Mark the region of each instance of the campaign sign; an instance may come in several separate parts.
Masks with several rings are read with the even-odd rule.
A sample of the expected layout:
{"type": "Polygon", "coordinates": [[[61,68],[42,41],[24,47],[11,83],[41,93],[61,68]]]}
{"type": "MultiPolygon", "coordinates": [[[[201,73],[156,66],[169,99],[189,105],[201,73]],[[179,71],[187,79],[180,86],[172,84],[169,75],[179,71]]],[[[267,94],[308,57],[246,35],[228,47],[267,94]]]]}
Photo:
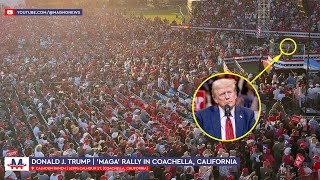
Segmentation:
{"type": "Polygon", "coordinates": [[[199,90],[196,95],[195,99],[194,100],[194,108],[195,110],[194,109],[195,112],[205,108],[206,104],[206,91],[202,90],[199,90]]]}
{"type": "Polygon", "coordinates": [[[16,150],[7,150],[6,155],[6,157],[17,157],[18,155],[18,151],[16,150]]]}
{"type": "Polygon", "coordinates": [[[305,159],[303,155],[299,153],[298,153],[294,162],[294,166],[299,167],[301,166],[305,159]]]}

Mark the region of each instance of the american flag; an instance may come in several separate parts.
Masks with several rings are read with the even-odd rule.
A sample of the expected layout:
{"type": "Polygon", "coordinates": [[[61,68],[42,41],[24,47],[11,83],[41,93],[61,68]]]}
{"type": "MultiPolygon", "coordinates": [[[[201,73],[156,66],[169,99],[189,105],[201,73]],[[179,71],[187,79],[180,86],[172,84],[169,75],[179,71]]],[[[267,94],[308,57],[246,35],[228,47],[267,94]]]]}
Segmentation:
{"type": "MultiPolygon", "coordinates": [[[[262,60],[263,66],[266,68],[273,60],[271,56],[270,57],[269,55],[267,60],[262,60]]],[[[273,67],[274,66],[270,66],[266,71],[268,72],[266,73],[270,73],[273,67]]]]}
{"type": "Polygon", "coordinates": [[[225,62],[223,60],[223,66],[224,72],[231,72],[225,62]]]}
{"type": "Polygon", "coordinates": [[[261,35],[261,26],[259,24],[257,27],[256,34],[256,38],[259,38],[261,35]]]}

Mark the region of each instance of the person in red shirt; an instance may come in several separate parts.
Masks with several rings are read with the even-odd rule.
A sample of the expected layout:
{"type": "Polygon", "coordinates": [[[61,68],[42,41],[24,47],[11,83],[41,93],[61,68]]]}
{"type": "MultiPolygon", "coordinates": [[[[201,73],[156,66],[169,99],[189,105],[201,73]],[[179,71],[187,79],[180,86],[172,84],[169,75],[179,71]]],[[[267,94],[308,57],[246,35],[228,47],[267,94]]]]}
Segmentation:
{"type": "Polygon", "coordinates": [[[299,145],[303,143],[306,143],[306,135],[302,133],[301,137],[297,142],[298,146],[299,145]]]}
{"type": "Polygon", "coordinates": [[[282,162],[286,165],[292,166],[294,161],[293,157],[291,155],[291,148],[287,148],[284,150],[284,154],[282,158],[282,162]]]}
{"type": "Polygon", "coordinates": [[[319,174],[320,166],[320,157],[318,155],[314,155],[313,158],[314,161],[312,169],[313,170],[314,178],[315,179],[319,179],[320,177],[320,172],[319,174]]]}
{"type": "Polygon", "coordinates": [[[284,136],[283,135],[283,129],[284,131],[283,125],[284,127],[283,123],[280,123],[279,126],[279,128],[277,132],[277,138],[284,136]]]}
{"type": "Polygon", "coordinates": [[[266,149],[266,154],[264,154],[264,161],[270,162],[269,163],[269,164],[272,168],[275,160],[273,156],[272,155],[271,153],[270,155],[270,149],[266,149]]]}

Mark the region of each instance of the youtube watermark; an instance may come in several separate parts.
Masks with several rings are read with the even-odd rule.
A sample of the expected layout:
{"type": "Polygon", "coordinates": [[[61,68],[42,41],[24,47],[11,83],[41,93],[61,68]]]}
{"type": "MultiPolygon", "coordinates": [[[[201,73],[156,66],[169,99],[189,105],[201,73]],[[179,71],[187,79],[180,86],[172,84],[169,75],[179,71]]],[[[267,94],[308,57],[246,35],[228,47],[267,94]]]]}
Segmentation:
{"type": "Polygon", "coordinates": [[[5,9],[4,14],[6,16],[81,16],[82,14],[82,9],[13,9],[9,8],[11,9],[5,9]]]}
{"type": "Polygon", "coordinates": [[[15,9],[5,9],[4,15],[7,16],[15,16],[15,9]]]}

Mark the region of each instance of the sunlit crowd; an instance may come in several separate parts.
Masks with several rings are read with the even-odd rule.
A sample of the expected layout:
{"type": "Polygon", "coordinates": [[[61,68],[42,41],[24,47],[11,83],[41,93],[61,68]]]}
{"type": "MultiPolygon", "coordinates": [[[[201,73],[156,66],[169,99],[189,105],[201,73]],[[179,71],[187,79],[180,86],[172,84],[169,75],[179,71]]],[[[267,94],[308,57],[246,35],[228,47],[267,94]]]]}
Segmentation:
{"type": "MultiPolygon", "coordinates": [[[[205,79],[215,73],[222,71],[216,59],[239,52],[248,53],[256,53],[256,45],[246,45],[244,35],[224,32],[206,33],[199,33],[186,30],[172,30],[168,21],[157,18],[151,20],[140,17],[129,17],[117,12],[111,12],[104,10],[92,12],[95,16],[69,17],[0,17],[0,22],[10,31],[0,31],[1,46],[0,51],[0,144],[2,157],[15,156],[38,157],[207,157],[241,157],[241,166],[201,167],[151,167],[151,171],[108,171],[104,172],[84,171],[43,171],[16,172],[0,170],[0,176],[6,179],[110,179],[162,179],[166,180],[217,179],[292,179],[297,176],[311,179],[318,177],[320,158],[319,126],[316,118],[305,118],[293,111],[288,111],[293,103],[297,109],[304,106],[318,106],[318,99],[320,79],[319,74],[312,75],[307,83],[304,74],[290,74],[273,73],[260,78],[261,85],[256,84],[267,107],[259,120],[257,128],[244,139],[231,143],[216,142],[206,137],[194,123],[191,112],[192,98],[195,89],[205,79]],[[298,153],[306,159],[299,168],[293,165],[298,153]]],[[[226,6],[217,2],[220,7],[226,6]]]]}

